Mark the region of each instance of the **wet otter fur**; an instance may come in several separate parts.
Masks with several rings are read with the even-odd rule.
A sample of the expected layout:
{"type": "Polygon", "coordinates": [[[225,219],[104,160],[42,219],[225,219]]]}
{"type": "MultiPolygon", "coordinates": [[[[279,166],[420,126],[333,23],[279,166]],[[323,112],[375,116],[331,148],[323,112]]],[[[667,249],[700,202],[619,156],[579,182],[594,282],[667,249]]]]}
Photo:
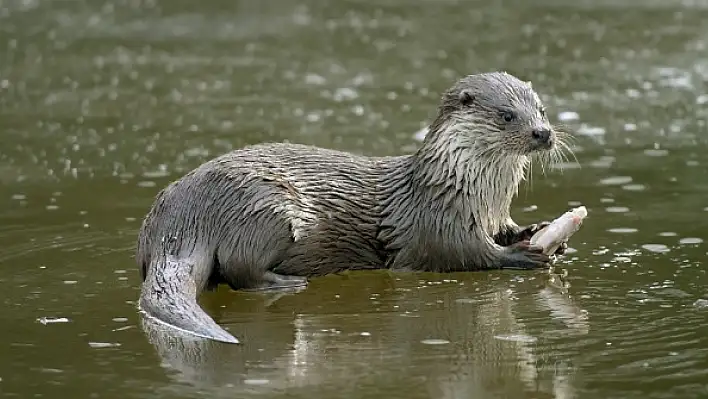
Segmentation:
{"type": "Polygon", "coordinates": [[[171,326],[217,341],[237,343],[237,339],[220,327],[197,304],[199,293],[224,282],[234,289],[273,289],[306,286],[308,277],[348,270],[389,268],[393,270],[449,272],[507,268],[526,269],[546,267],[550,259],[527,240],[548,222],[521,227],[510,218],[510,205],[535,153],[549,160],[567,146],[549,122],[542,103],[530,84],[502,71],[465,76],[443,94],[437,116],[420,148],[409,156],[369,157],[304,145],[267,143],[241,148],[208,161],[160,191],[140,230],[136,257],[143,281],[140,306],[145,313],[171,326]]]}

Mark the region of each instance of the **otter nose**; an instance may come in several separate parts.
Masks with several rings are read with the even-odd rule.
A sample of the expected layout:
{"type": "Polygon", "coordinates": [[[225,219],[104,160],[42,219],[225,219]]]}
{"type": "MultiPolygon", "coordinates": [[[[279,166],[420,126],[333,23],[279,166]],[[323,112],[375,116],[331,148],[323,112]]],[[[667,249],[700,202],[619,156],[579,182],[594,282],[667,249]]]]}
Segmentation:
{"type": "Polygon", "coordinates": [[[551,130],[546,128],[537,128],[539,129],[534,129],[532,132],[532,137],[541,144],[549,144],[551,140],[551,130]]]}

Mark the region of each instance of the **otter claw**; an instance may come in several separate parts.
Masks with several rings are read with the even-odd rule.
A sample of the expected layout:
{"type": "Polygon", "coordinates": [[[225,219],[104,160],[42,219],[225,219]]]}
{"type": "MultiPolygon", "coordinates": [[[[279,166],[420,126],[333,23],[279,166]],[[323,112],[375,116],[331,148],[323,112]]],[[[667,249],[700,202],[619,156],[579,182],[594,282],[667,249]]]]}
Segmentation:
{"type": "Polygon", "coordinates": [[[543,248],[539,246],[530,244],[529,241],[522,241],[505,248],[506,254],[507,256],[503,265],[502,266],[503,269],[526,269],[543,268],[548,267],[551,263],[551,257],[543,253],[543,248]]]}

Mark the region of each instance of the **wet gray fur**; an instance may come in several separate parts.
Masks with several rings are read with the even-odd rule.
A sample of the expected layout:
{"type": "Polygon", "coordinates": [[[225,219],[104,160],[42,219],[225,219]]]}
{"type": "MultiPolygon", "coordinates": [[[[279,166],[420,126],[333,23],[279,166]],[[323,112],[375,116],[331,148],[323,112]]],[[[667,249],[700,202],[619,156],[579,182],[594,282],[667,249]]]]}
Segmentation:
{"type": "Polygon", "coordinates": [[[508,74],[497,72],[466,76],[443,94],[438,114],[420,148],[413,154],[389,157],[371,157],[295,144],[261,144],[239,149],[204,163],[159,193],[140,230],[136,257],[144,281],[139,305],[148,314],[171,325],[202,336],[226,342],[238,342],[197,306],[197,295],[224,282],[234,289],[262,289],[304,285],[307,277],[348,270],[388,268],[395,270],[446,272],[502,268],[541,268],[549,258],[517,243],[529,235],[510,218],[509,207],[534,153],[555,148],[555,134],[544,112],[541,101],[530,85],[508,74]]]}

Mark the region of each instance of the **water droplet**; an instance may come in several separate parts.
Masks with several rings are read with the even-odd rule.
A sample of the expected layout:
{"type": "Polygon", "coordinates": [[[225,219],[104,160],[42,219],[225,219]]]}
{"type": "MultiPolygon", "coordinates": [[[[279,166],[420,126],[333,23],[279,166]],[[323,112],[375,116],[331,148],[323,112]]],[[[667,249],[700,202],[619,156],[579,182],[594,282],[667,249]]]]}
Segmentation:
{"type": "Polygon", "coordinates": [[[371,333],[367,332],[362,332],[361,331],[360,336],[367,337],[371,336],[371,333]]]}

